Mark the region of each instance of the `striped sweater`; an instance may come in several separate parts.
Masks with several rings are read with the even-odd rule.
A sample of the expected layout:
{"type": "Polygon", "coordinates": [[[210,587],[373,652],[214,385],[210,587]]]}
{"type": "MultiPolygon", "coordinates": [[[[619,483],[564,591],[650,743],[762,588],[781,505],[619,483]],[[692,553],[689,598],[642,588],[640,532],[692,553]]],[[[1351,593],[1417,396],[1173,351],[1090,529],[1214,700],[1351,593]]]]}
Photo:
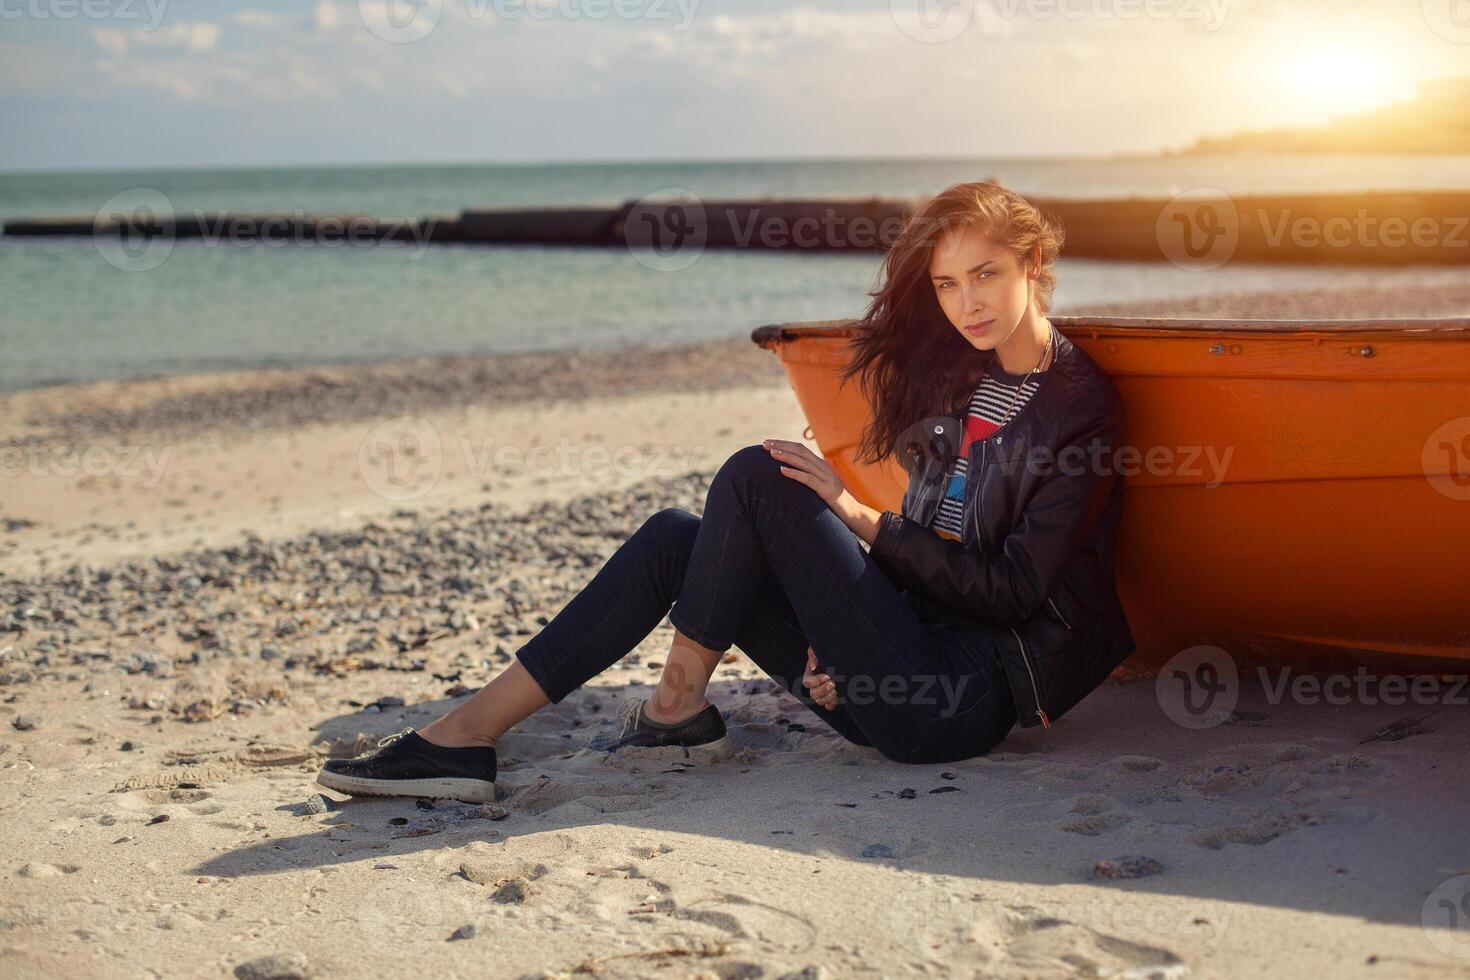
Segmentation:
{"type": "Polygon", "coordinates": [[[989,438],[1001,428],[999,422],[1015,398],[1015,405],[1009,413],[1013,420],[1037,389],[1046,371],[1033,373],[1016,396],[1016,390],[1026,376],[1005,372],[993,361],[969,400],[958,457],[949,471],[944,496],[931,523],[932,530],[941,537],[956,540],[962,539],[962,520],[969,451],[976,441],[989,438]]]}

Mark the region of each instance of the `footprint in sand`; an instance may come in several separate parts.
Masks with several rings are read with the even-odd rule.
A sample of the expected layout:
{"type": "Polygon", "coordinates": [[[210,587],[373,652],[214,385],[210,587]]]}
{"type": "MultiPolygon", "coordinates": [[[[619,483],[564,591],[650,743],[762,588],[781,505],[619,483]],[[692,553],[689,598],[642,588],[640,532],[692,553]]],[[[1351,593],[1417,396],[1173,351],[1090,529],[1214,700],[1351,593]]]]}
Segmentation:
{"type": "Polygon", "coordinates": [[[1313,774],[1333,776],[1348,775],[1359,777],[1376,777],[1384,771],[1385,764],[1360,753],[1350,752],[1331,755],[1309,770],[1313,774]]]}
{"type": "Polygon", "coordinates": [[[637,864],[632,863],[613,866],[599,866],[590,868],[585,871],[585,876],[602,879],[641,880],[649,886],[660,892],[666,893],[670,890],[668,885],[654,879],[647,878],[637,864]]]}
{"type": "Polygon", "coordinates": [[[1082,816],[1063,821],[1060,826],[1063,831],[1091,836],[1098,835],[1124,825],[1133,819],[1133,814],[1124,808],[1115,798],[1103,793],[1088,792],[1075,796],[1070,810],[1082,816]]]}
{"type": "Polygon", "coordinates": [[[1104,764],[1118,772],[1141,774],[1155,771],[1163,767],[1163,760],[1154,757],[1139,755],[1120,755],[1109,760],[1104,764]]]}
{"type": "Polygon", "coordinates": [[[1317,754],[1316,750],[1302,742],[1292,742],[1274,747],[1271,756],[1276,762],[1289,762],[1309,759],[1317,754]]]}
{"type": "Polygon", "coordinates": [[[1265,772],[1244,761],[1231,764],[1223,764],[1193,773],[1186,777],[1184,782],[1206,797],[1218,797],[1243,791],[1260,785],[1265,777],[1265,772]]]}
{"type": "Polygon", "coordinates": [[[147,790],[138,794],[138,798],[144,800],[153,805],[178,804],[196,804],[211,797],[215,794],[205,790],[194,788],[175,788],[170,790],[158,789],[147,790]]]}
{"type": "MultiPolygon", "coordinates": [[[[1096,908],[1050,905],[1045,910],[1023,905],[1006,907],[996,915],[976,925],[972,937],[978,941],[965,947],[984,952],[985,975],[1008,975],[1016,971],[1025,975],[1043,974],[1164,978],[1183,976],[1186,965],[1179,955],[1165,947],[1138,942],[1098,929],[1087,921],[1096,915],[1096,908]]],[[[951,970],[960,964],[950,963],[951,970]]]]}
{"type": "Polygon", "coordinates": [[[1075,797],[1071,808],[1072,812],[1087,815],[1092,815],[1102,813],[1106,811],[1121,809],[1119,802],[1114,798],[1102,793],[1083,793],[1075,797]]]}
{"type": "Polygon", "coordinates": [[[609,782],[584,782],[538,777],[531,782],[518,788],[512,788],[506,799],[509,806],[526,813],[536,815],[546,814],[570,803],[593,813],[620,813],[648,809],[656,804],[645,787],[640,787],[627,781],[609,782]]]}
{"type": "Polygon", "coordinates": [[[81,867],[74,865],[57,865],[41,862],[30,862],[21,867],[14,873],[19,877],[30,879],[40,879],[58,877],[79,872],[81,867]]]}
{"type": "Polygon", "coordinates": [[[715,897],[700,898],[686,905],[677,905],[673,910],[673,918],[711,926],[734,938],[751,940],[760,953],[800,954],[809,950],[815,945],[818,933],[816,926],[810,919],[795,912],[738,895],[729,893],[715,897]]]}
{"type": "Polygon", "coordinates": [[[1102,766],[1038,765],[1028,776],[1033,779],[1050,788],[1061,791],[1085,789],[1104,789],[1112,785],[1116,777],[1102,766]]]}
{"type": "Polygon", "coordinates": [[[1303,826],[1320,824],[1325,821],[1321,814],[1310,811],[1272,812],[1258,811],[1246,821],[1240,824],[1215,827],[1198,832],[1187,838],[1189,842],[1212,851],[1222,849],[1228,842],[1256,846],[1268,843],[1303,826]]]}

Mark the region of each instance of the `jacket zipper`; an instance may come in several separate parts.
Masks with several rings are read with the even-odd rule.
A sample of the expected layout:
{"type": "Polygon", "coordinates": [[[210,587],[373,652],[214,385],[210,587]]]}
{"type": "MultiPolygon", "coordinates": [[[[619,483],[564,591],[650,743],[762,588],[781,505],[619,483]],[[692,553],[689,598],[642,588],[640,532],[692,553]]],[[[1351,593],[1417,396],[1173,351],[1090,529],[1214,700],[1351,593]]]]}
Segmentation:
{"type": "Polygon", "coordinates": [[[988,440],[981,440],[981,453],[980,462],[973,476],[974,484],[976,488],[975,497],[975,507],[972,511],[977,540],[985,551],[990,551],[989,542],[985,535],[982,518],[982,486],[988,440]]]}
{"type": "MultiPolygon", "coordinates": [[[[985,550],[989,551],[989,543],[984,531],[981,485],[989,439],[981,441],[981,462],[975,475],[976,487],[975,528],[980,541],[985,546],[985,550]]],[[[1025,644],[1018,631],[1013,626],[1008,628],[1017,641],[1023,661],[1026,667],[1031,685],[1036,706],[1036,713],[1044,728],[1050,728],[1050,720],[1040,703],[1040,696],[1032,663],[1026,651],[1025,644]]],[[[1035,393],[1022,408],[1022,413],[1037,401],[1035,393]]],[[[1067,628],[1072,629],[1068,623],[1067,628]]]]}
{"type": "Polygon", "coordinates": [[[1072,631],[1073,628],[1068,620],[1062,614],[1050,595],[1047,600],[1053,611],[1064,626],[1068,631],[1072,631]]]}
{"type": "MultiPolygon", "coordinates": [[[[1049,718],[1041,707],[1039,691],[1031,662],[1020,634],[1014,627],[1009,627],[1018,644],[1030,681],[1036,706],[1036,713],[1045,728],[1051,727],[1049,718]]],[[[977,481],[976,505],[974,511],[976,532],[979,539],[985,546],[985,551],[990,549],[984,533],[984,526],[981,517],[982,506],[979,477],[982,473],[988,445],[988,441],[981,441],[981,466],[976,475],[977,481]]]]}
{"type": "Polygon", "coordinates": [[[1040,704],[1039,690],[1030,660],[1026,653],[1025,645],[1018,631],[1013,627],[1008,627],[1017,640],[1023,660],[1026,666],[1030,680],[1036,705],[1036,713],[1045,728],[1050,728],[1050,720],[1040,704]]]}

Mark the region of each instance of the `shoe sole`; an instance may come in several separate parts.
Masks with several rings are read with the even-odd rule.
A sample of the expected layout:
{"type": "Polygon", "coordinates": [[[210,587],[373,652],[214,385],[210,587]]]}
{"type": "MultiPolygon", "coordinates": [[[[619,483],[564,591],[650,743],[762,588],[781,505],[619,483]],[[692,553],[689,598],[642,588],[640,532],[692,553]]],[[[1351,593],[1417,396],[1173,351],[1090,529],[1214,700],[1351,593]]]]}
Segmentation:
{"type": "Polygon", "coordinates": [[[733,742],[728,734],[712,742],[694,746],[684,747],[690,758],[706,761],[723,761],[734,755],[733,742]]]}
{"type": "Polygon", "coordinates": [[[637,758],[658,761],[678,761],[691,760],[703,762],[711,762],[727,760],[734,755],[733,742],[728,734],[711,742],[690,746],[669,745],[659,746],[637,746],[631,745],[612,750],[589,746],[595,750],[605,752],[610,755],[619,755],[629,758],[637,758]]]}
{"type": "Polygon", "coordinates": [[[324,770],[318,773],[316,781],[319,785],[354,796],[397,797],[413,797],[433,799],[452,799],[464,802],[484,803],[495,801],[495,783],[482,780],[454,777],[398,780],[385,780],[356,777],[324,770]]]}

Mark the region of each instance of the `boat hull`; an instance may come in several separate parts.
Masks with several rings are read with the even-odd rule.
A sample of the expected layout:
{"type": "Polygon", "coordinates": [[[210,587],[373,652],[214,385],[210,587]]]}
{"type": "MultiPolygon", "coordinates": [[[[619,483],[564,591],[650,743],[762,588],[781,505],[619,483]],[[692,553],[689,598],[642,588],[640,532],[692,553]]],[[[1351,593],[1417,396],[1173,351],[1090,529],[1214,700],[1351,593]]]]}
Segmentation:
{"type": "MultiPolygon", "coordinates": [[[[1052,322],[1111,375],[1128,409],[1127,455],[1119,458],[1127,489],[1118,542],[1117,587],[1140,647],[1134,661],[1157,664],[1195,644],[1217,645],[1240,661],[1399,665],[1412,657],[1419,669],[1463,670],[1470,661],[1470,321],[1216,321],[1051,317],[1052,322]]],[[[852,457],[871,412],[853,382],[838,388],[850,324],[835,321],[762,327],[752,338],[779,355],[818,447],[857,497],[875,508],[897,510],[907,477],[894,459],[858,466],[852,457]]]]}

